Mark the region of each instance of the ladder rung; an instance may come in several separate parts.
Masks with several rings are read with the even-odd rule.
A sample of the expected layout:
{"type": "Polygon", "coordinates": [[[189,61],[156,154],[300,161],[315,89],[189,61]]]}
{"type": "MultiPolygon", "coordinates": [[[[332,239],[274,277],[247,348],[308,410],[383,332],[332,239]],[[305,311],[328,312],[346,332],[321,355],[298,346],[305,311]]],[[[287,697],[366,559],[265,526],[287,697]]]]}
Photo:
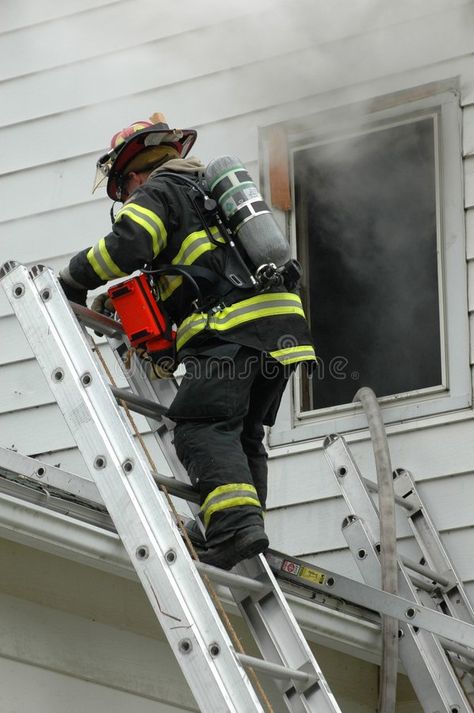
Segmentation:
{"type": "Polygon", "coordinates": [[[465,658],[471,662],[469,669],[474,671],[474,650],[452,641],[444,637],[439,637],[439,640],[445,650],[459,655],[465,658]]]}
{"type": "MultiPolygon", "coordinates": [[[[415,508],[411,505],[405,500],[401,497],[395,494],[395,501],[397,504],[410,512],[415,508]]],[[[364,477],[362,477],[362,480],[368,489],[373,492],[378,492],[378,485],[375,483],[364,477]]]]}
{"type": "Polygon", "coordinates": [[[282,665],[271,662],[244,654],[236,653],[236,656],[242,665],[248,666],[257,671],[268,674],[275,678],[299,681],[306,684],[310,684],[317,681],[317,678],[303,671],[288,668],[282,665]]]}
{"type": "MultiPolygon", "coordinates": [[[[137,405],[138,404],[126,403],[129,410],[144,416],[147,418],[152,419],[156,421],[162,417],[157,416],[155,412],[150,410],[143,406],[137,405]]],[[[125,400],[118,397],[116,401],[123,401],[125,400]]]]}
{"type": "Polygon", "coordinates": [[[199,494],[194,490],[192,486],[177,480],[176,478],[164,476],[152,470],[151,474],[157,485],[162,486],[168,490],[170,494],[183,499],[189,502],[200,504],[200,499],[199,494]]]}
{"type": "Polygon", "coordinates": [[[422,565],[413,560],[409,558],[402,557],[401,560],[404,565],[411,570],[425,576],[431,580],[437,582],[441,585],[445,587],[452,586],[453,582],[444,576],[439,574],[430,568],[424,565],[422,565]]]}
{"type": "Polygon", "coordinates": [[[214,567],[200,561],[196,562],[196,566],[200,573],[207,576],[215,582],[219,584],[229,585],[229,587],[238,588],[245,590],[248,592],[253,592],[264,595],[268,592],[268,588],[261,582],[241,575],[214,567]]]}
{"type": "Polygon", "coordinates": [[[83,325],[89,327],[106,336],[117,338],[123,337],[124,331],[121,323],[97,312],[92,311],[85,307],[76,303],[70,302],[70,306],[78,319],[83,325]]]}
{"type": "Polygon", "coordinates": [[[453,667],[454,668],[468,673],[472,677],[474,674],[474,666],[467,663],[459,659],[447,649],[447,655],[453,667]]]}
{"type": "Polygon", "coordinates": [[[112,391],[117,400],[122,400],[133,410],[150,416],[158,420],[163,416],[166,415],[168,409],[160,404],[149,399],[141,397],[126,389],[121,389],[115,386],[111,386],[112,391]]]}
{"type": "Polygon", "coordinates": [[[415,587],[428,593],[432,594],[436,591],[437,587],[436,585],[429,583],[424,580],[420,578],[415,576],[410,576],[407,572],[406,575],[409,580],[410,580],[415,587]]]}

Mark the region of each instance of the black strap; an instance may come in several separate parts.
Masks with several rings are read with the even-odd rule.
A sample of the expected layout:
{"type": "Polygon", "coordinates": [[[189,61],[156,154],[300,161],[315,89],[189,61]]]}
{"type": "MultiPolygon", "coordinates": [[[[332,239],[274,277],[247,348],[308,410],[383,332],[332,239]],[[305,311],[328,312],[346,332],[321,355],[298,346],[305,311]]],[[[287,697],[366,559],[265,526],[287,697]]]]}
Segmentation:
{"type": "Polygon", "coordinates": [[[207,192],[207,186],[203,175],[197,175],[191,178],[187,175],[163,171],[155,175],[171,178],[190,186],[187,195],[195,211],[199,217],[202,225],[209,239],[215,246],[226,250],[226,263],[228,267],[223,278],[232,286],[227,288],[234,290],[240,284],[243,289],[253,289],[256,285],[252,273],[235,241],[231,239],[227,228],[218,210],[216,201],[207,192]],[[218,226],[223,242],[218,241],[211,231],[209,219],[212,218],[211,223],[218,226]],[[199,203],[198,196],[202,198],[202,207],[199,203]]]}
{"type": "Polygon", "coordinates": [[[194,265],[187,266],[179,265],[166,265],[157,269],[147,269],[145,268],[141,271],[149,275],[159,275],[177,274],[182,276],[190,282],[196,295],[196,308],[204,310],[210,309],[211,307],[224,301],[229,304],[239,299],[243,299],[245,294],[248,290],[233,287],[228,280],[223,278],[217,273],[207,268],[194,265]],[[199,282],[207,282],[210,294],[203,296],[199,282]]]}
{"type": "Polygon", "coordinates": [[[180,265],[180,268],[194,279],[208,283],[216,297],[225,295],[233,288],[228,281],[220,276],[218,273],[208,268],[195,265],[180,265]]]}

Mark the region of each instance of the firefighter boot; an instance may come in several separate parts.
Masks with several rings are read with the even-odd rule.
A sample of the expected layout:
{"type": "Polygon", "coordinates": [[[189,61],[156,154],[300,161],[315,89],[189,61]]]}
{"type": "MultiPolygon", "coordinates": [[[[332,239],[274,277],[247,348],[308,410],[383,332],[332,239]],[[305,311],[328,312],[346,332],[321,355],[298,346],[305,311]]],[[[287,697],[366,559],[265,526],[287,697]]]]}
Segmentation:
{"type": "Polygon", "coordinates": [[[237,563],[245,559],[250,558],[265,551],[269,545],[269,541],[263,527],[259,525],[252,525],[238,530],[230,537],[218,544],[209,547],[205,550],[198,552],[200,561],[214,566],[226,570],[232,569],[237,563]]]}

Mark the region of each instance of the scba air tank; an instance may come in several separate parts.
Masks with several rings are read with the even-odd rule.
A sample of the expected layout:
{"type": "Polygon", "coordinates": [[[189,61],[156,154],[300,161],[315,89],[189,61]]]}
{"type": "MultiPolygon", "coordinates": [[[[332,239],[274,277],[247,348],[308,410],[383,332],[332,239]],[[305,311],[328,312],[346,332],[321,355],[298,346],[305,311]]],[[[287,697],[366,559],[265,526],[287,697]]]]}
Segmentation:
{"type": "Polygon", "coordinates": [[[238,158],[230,156],[222,156],[211,161],[206,168],[205,176],[210,195],[217,201],[222,219],[230,230],[237,244],[245,251],[255,270],[268,263],[273,263],[278,267],[283,266],[290,258],[289,245],[277,224],[269,208],[263,199],[247,170],[238,158]]]}

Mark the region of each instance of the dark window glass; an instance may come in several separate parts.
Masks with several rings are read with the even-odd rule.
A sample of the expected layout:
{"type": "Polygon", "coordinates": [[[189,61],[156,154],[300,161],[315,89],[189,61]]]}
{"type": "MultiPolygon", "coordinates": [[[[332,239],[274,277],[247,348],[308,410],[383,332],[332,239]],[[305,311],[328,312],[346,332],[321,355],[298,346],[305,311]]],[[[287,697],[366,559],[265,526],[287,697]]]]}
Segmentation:
{"type": "Polygon", "coordinates": [[[379,397],[440,385],[442,381],[437,249],[435,133],[434,118],[429,117],[329,143],[297,149],[294,154],[296,225],[299,250],[305,264],[306,304],[320,364],[319,369],[310,381],[304,384],[303,409],[317,409],[351,402],[356,389],[369,385],[379,397]]]}

